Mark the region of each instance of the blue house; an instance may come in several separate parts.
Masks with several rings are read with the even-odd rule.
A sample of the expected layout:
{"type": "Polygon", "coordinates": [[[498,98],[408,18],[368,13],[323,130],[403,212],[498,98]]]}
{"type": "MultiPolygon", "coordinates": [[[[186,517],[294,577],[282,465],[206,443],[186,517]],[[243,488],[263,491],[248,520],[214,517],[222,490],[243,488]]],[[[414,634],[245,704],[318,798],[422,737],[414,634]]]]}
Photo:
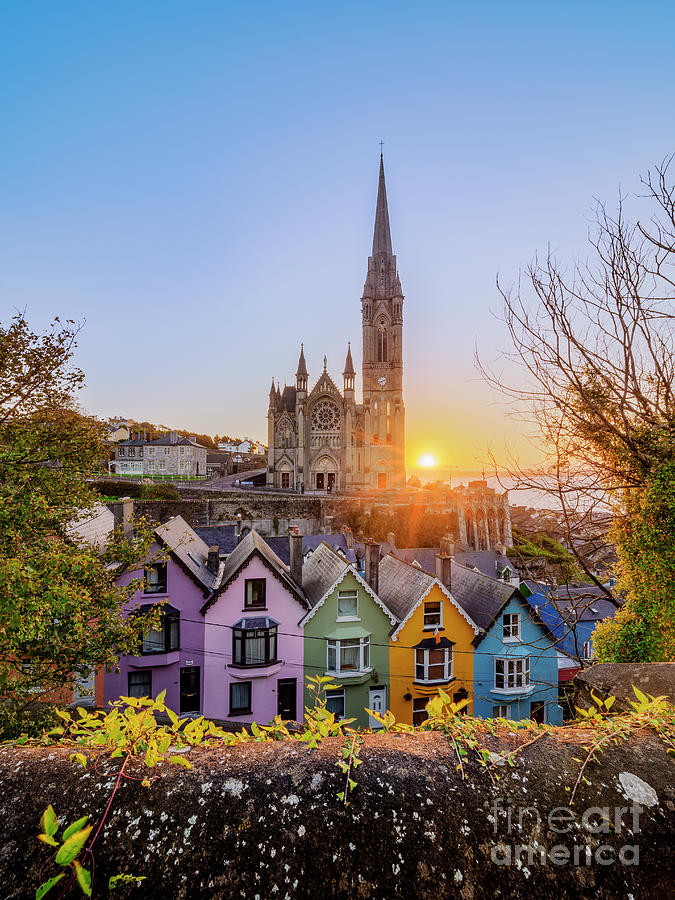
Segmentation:
{"type": "Polygon", "coordinates": [[[604,589],[595,585],[575,583],[553,587],[542,585],[528,580],[521,586],[521,591],[536,614],[546,625],[556,638],[556,647],[577,662],[580,667],[594,658],[593,643],[593,633],[597,625],[605,619],[612,618],[620,607],[620,601],[609,597],[604,589]]]}
{"type": "Polygon", "coordinates": [[[503,717],[513,719],[531,718],[538,722],[556,725],[562,724],[563,713],[558,701],[558,661],[555,636],[525,598],[517,586],[487,576],[478,571],[460,565],[452,560],[450,589],[453,596],[483,631],[474,639],[474,715],[483,718],[503,717]]]}

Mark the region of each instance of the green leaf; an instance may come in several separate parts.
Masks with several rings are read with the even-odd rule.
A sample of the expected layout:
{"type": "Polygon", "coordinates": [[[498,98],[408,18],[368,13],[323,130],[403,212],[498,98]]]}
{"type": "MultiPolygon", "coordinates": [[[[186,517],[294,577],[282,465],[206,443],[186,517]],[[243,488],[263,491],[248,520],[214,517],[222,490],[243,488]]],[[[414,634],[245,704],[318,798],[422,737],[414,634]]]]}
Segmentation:
{"type": "Polygon", "coordinates": [[[35,900],[41,900],[51,888],[63,878],[66,873],[62,872],[40,885],[36,891],[35,900]]]}
{"type": "Polygon", "coordinates": [[[78,753],[70,753],[70,762],[75,761],[80,763],[85,768],[87,764],[87,757],[82,753],[76,752],[78,753]]]}
{"type": "Polygon", "coordinates": [[[75,859],[74,864],[77,881],[82,891],[86,896],[90,897],[92,893],[91,884],[91,873],[81,866],[82,865],[75,859]]]}
{"type": "Polygon", "coordinates": [[[59,823],[51,803],[43,813],[40,822],[41,827],[44,833],[49,836],[53,836],[58,829],[59,823]]]}
{"type": "Polygon", "coordinates": [[[92,829],[92,826],[88,826],[71,836],[68,840],[63,843],[56,856],[56,863],[60,865],[68,865],[75,859],[82,849],[92,829]]]}
{"type": "Polygon", "coordinates": [[[351,790],[352,792],[356,786],[356,781],[349,779],[349,783],[348,781],[350,791],[351,790]]]}
{"type": "Polygon", "coordinates": [[[85,815],[72,824],[64,831],[63,836],[63,840],[64,842],[69,839],[72,835],[81,830],[86,823],[89,815],[85,815]]]}
{"type": "Polygon", "coordinates": [[[47,844],[51,846],[59,847],[59,843],[51,836],[47,834],[43,833],[38,835],[38,839],[47,844]]]}
{"type": "Polygon", "coordinates": [[[163,705],[165,700],[166,693],[166,689],[165,689],[159,693],[155,699],[155,704],[158,705],[163,705]]]}
{"type": "Polygon", "coordinates": [[[185,757],[178,755],[173,755],[168,758],[168,762],[179,765],[187,769],[192,768],[191,764],[185,757]]]}
{"type": "Polygon", "coordinates": [[[112,890],[116,888],[119,883],[124,884],[132,882],[139,882],[143,880],[146,880],[147,876],[136,876],[125,874],[118,874],[109,878],[108,889],[112,890]]]}

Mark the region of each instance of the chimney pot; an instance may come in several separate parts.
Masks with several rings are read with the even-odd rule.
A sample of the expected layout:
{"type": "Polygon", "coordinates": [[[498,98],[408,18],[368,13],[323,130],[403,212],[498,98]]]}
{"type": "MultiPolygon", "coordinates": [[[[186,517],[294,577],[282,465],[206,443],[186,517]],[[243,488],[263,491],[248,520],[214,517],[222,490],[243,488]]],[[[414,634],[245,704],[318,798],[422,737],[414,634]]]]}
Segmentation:
{"type": "Polygon", "coordinates": [[[123,533],[126,538],[132,538],[133,532],[134,500],[129,497],[124,497],[117,500],[109,502],[107,505],[114,515],[114,528],[122,528],[123,533]]]}
{"type": "Polygon", "coordinates": [[[396,546],[396,542],[395,535],[393,532],[388,532],[386,536],[387,543],[388,543],[395,547],[396,546]]]}
{"type": "Polygon", "coordinates": [[[342,530],[346,540],[347,548],[351,550],[353,547],[353,534],[352,530],[349,526],[345,525],[342,530]]]}
{"type": "Polygon", "coordinates": [[[302,535],[298,527],[291,527],[289,531],[290,567],[291,576],[296,585],[302,588],[302,568],[303,564],[302,543],[302,535]]]}

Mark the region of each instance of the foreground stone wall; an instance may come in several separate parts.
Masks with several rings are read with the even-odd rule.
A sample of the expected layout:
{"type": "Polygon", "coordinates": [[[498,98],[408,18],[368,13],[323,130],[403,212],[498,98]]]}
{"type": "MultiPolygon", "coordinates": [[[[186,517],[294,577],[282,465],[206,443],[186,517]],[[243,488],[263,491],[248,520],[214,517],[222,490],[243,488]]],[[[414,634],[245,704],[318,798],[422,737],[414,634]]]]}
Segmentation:
{"type": "Polygon", "coordinates": [[[671,704],[675,705],[675,663],[629,664],[631,663],[595,665],[580,672],[574,679],[575,695],[575,705],[582,708],[587,708],[595,704],[591,691],[604,700],[614,695],[616,710],[631,710],[630,702],[636,700],[633,685],[647,695],[666,697],[671,704]]]}
{"type": "MultiPolygon", "coordinates": [[[[516,766],[496,765],[496,782],[471,757],[465,758],[466,780],[457,772],[457,758],[448,739],[439,733],[366,736],[350,805],[345,807],[336,797],[344,778],[335,764],[343,741],[328,738],[317,751],[293,742],[191,751],[192,771],[164,764],[150,789],[135,781],[123,781],[95,849],[95,896],[105,896],[108,877],[122,872],[147,876],[141,886],[114,891],[119,897],[334,898],[433,900],[440,898],[665,898],[673,895],[675,804],[674,768],[662,745],[652,734],[636,734],[618,746],[608,745],[599,765],[590,765],[572,809],[566,811],[583,755],[579,733],[561,729],[530,744],[519,753],[516,766]],[[611,824],[597,827],[604,816],[611,824]]],[[[102,776],[69,761],[66,749],[0,748],[0,880],[3,898],[32,898],[53,852],[35,839],[41,812],[51,802],[62,822],[69,823],[87,812],[97,822],[110,796],[115,760],[100,761],[102,776]]],[[[532,737],[503,730],[492,749],[505,750],[532,737]]]]}

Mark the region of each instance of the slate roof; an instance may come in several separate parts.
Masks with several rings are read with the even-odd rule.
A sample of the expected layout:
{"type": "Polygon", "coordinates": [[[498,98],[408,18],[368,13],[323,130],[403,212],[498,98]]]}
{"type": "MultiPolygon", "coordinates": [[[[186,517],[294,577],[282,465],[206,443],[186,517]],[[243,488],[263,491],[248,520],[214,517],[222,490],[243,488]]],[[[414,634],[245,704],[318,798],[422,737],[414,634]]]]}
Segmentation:
{"type": "Polygon", "coordinates": [[[220,554],[224,555],[228,555],[234,550],[238,543],[235,525],[221,525],[217,526],[205,526],[195,527],[194,530],[201,539],[209,546],[214,545],[218,545],[220,554]]]}
{"type": "Polygon", "coordinates": [[[314,551],[303,566],[303,589],[312,609],[319,602],[326,592],[346,571],[350,567],[349,563],[323,541],[314,551]]]}
{"type": "Polygon", "coordinates": [[[67,525],[66,534],[72,541],[79,541],[101,550],[108,540],[114,528],[114,514],[105,504],[96,502],[92,509],[82,512],[67,525]]]}
{"type": "Polygon", "coordinates": [[[213,594],[202,608],[203,613],[214,603],[218,596],[236,576],[241,568],[247,563],[253,554],[257,554],[279,579],[285,587],[295,595],[305,607],[306,606],[305,595],[300,587],[295,583],[291,577],[289,569],[256,531],[252,529],[235,548],[224,564],[222,575],[217,591],[213,594]]]}
{"type": "MultiPolygon", "coordinates": [[[[507,556],[501,554],[494,550],[487,551],[458,551],[454,552],[454,558],[457,563],[468,568],[475,567],[484,574],[493,578],[497,578],[500,572],[507,566],[514,569],[507,556]]],[[[416,561],[426,572],[435,573],[435,557],[440,548],[405,548],[392,551],[400,558],[409,563],[416,561]]]]}
{"type": "MultiPolygon", "coordinates": [[[[348,549],[347,542],[344,534],[338,533],[334,534],[302,535],[302,547],[303,557],[310,551],[314,551],[321,543],[326,543],[335,550],[341,551],[351,563],[357,563],[355,551],[348,549]]],[[[265,539],[268,544],[286,565],[290,565],[290,547],[288,534],[277,537],[266,537],[265,539]]]]}
{"type": "Polygon", "coordinates": [[[178,436],[177,440],[171,441],[169,434],[150,441],[140,439],[131,439],[118,442],[116,446],[124,447],[129,446],[191,446],[198,447],[202,449],[209,449],[202,445],[183,436],[178,436]]]}
{"type": "Polygon", "coordinates": [[[552,587],[539,585],[535,582],[526,582],[533,592],[532,596],[527,598],[532,607],[540,606],[544,610],[549,609],[564,619],[570,622],[594,622],[613,617],[620,604],[611,602],[601,588],[594,584],[576,585],[563,585],[552,587]]]}
{"type": "Polygon", "coordinates": [[[155,529],[155,534],[161,544],[165,546],[184,569],[207,591],[213,591],[220,582],[224,567],[220,564],[218,572],[214,572],[207,567],[208,554],[208,546],[181,516],[175,516],[155,529]]]}
{"type": "Polygon", "coordinates": [[[450,590],[453,596],[478,626],[487,631],[495,621],[501,608],[517,590],[515,586],[460,565],[453,559],[451,566],[451,583],[450,590]]]}
{"type": "Polygon", "coordinates": [[[380,598],[399,620],[403,620],[420,599],[431,587],[435,581],[435,577],[390,554],[380,560],[379,569],[379,594],[380,598]]]}

